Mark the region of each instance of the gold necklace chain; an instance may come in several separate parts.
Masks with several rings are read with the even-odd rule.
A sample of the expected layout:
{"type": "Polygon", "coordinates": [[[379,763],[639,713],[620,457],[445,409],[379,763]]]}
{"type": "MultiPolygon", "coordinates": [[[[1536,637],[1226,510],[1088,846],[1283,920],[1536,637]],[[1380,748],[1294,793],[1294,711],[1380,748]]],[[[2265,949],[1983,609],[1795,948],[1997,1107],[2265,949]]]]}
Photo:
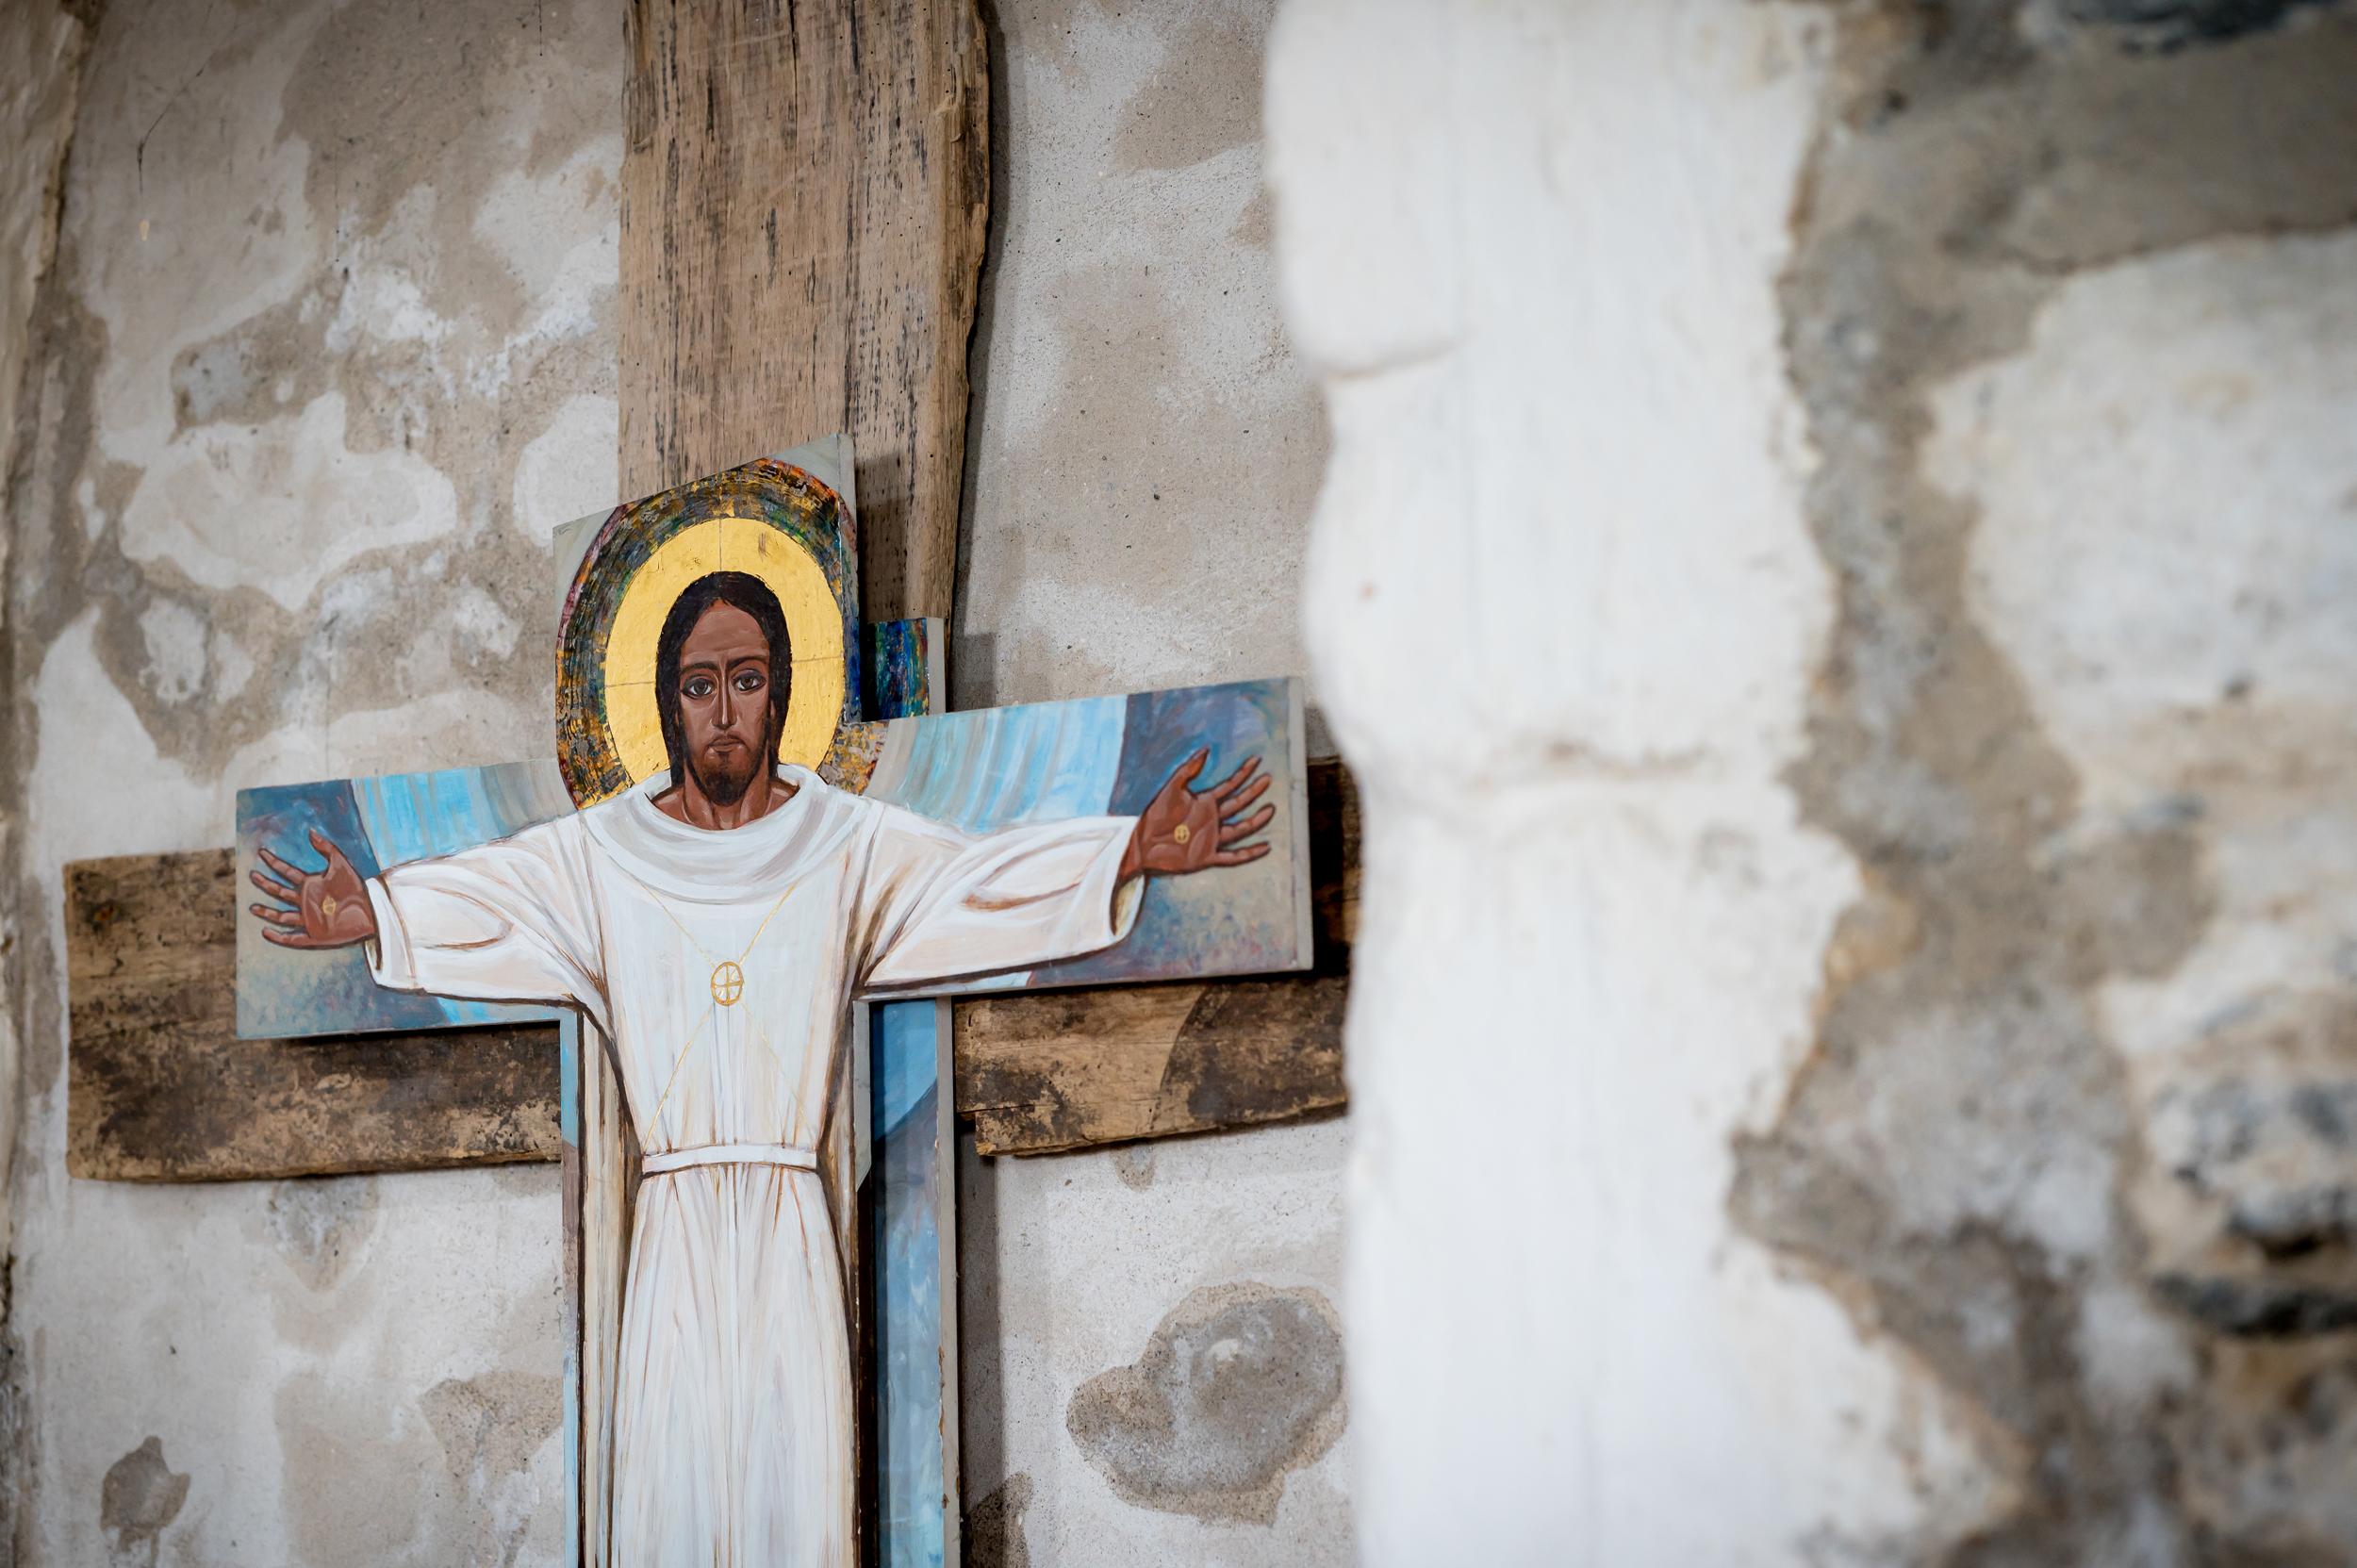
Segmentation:
{"type": "Polygon", "coordinates": [[[622,874],[640,888],[704,959],[714,962],[710,989],[712,1000],[677,1051],[673,1066],[650,1121],[659,1130],[664,1110],[701,1031],[716,1008],[735,1006],[742,999],[744,984],[742,963],[758,944],[768,924],[801,880],[788,883],[769,908],[742,950],[733,959],[718,959],[679,918],[660,895],[626,870],[622,874]]]}
{"type": "Polygon", "coordinates": [[[741,1000],[744,985],[742,964],[757,945],[768,923],[798,885],[799,879],[788,884],[766,913],[748,943],[733,958],[717,957],[684,924],[659,895],[633,875],[630,879],[642,889],[704,959],[714,964],[711,985],[714,1001],[719,1006],[732,1007],[741,1000]]]}

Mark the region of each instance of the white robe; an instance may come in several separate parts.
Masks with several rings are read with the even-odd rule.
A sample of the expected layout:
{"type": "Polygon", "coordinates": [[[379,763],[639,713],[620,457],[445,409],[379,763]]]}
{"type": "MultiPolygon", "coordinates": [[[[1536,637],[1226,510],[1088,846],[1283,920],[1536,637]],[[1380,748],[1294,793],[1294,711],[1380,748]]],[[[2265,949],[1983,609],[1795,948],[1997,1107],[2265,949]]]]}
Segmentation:
{"type": "Polygon", "coordinates": [[[615,1415],[614,1561],[618,1568],[850,1568],[854,1490],[849,1345],[839,1256],[814,1155],[827,1116],[833,1047],[846,1031],[849,1000],[865,990],[1041,964],[1116,943],[1134,921],[1139,883],[1118,881],[1132,817],[1090,817],[1021,827],[979,839],[829,786],[805,768],[784,768],[796,796],[762,819],[724,833],[693,829],[652,806],[669,778],[659,774],[625,796],[471,851],[397,867],[367,883],[380,934],[369,956],[379,984],[464,998],[575,1003],[615,1045],[631,1116],[651,1170],[640,1189],[629,1256],[615,1415]],[[743,989],[730,1006],[716,999],[715,969],[736,963],[743,989]],[[769,1146],[763,1164],[742,1146],[769,1146]]]}

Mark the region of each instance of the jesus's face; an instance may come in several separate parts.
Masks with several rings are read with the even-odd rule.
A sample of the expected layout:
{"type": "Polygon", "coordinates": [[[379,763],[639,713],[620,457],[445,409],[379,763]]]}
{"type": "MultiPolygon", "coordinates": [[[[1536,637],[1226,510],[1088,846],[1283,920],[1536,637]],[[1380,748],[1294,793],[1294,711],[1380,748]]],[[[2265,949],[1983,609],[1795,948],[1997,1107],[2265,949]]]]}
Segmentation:
{"type": "Polygon", "coordinates": [[[771,733],[770,652],[754,617],[727,602],[717,602],[701,614],[682,644],[676,696],[685,764],[704,796],[717,805],[730,806],[741,800],[776,751],[777,737],[771,733]]]}

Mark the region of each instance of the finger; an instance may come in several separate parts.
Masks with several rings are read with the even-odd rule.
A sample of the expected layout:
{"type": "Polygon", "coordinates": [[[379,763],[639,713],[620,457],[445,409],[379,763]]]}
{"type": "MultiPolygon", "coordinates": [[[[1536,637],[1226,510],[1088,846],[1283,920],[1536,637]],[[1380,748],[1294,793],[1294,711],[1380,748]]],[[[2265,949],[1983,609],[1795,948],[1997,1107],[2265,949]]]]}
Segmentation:
{"type": "Polygon", "coordinates": [[[324,856],[330,869],[350,869],[350,864],[343,851],[331,840],[316,829],[312,829],[308,835],[313,847],[324,856]]]}
{"type": "Polygon", "coordinates": [[[1177,768],[1172,776],[1172,783],[1182,784],[1191,784],[1203,770],[1208,762],[1210,751],[1206,746],[1194,753],[1177,768]]]}
{"type": "Polygon", "coordinates": [[[283,932],[274,928],[262,930],[261,934],[265,940],[281,947],[303,949],[312,949],[321,945],[301,932],[283,932]]]}
{"type": "Polygon", "coordinates": [[[1259,767],[1261,759],[1257,754],[1248,758],[1209,792],[1216,798],[1223,798],[1241,787],[1244,784],[1259,767]]]}
{"type": "Polygon", "coordinates": [[[256,903],[249,906],[250,913],[272,925],[302,931],[304,923],[300,915],[288,911],[272,908],[256,903]]]}
{"type": "Polygon", "coordinates": [[[1271,846],[1264,842],[1234,849],[1225,849],[1216,851],[1207,864],[1216,867],[1235,866],[1248,863],[1262,857],[1270,851],[1271,846]]]}
{"type": "Polygon", "coordinates": [[[1274,817],[1274,804],[1264,804],[1239,822],[1221,825],[1217,842],[1222,847],[1232,845],[1259,832],[1267,826],[1274,817]]]}
{"type": "Polygon", "coordinates": [[[1271,781],[1268,775],[1262,774],[1242,790],[1220,802],[1219,809],[1223,819],[1231,820],[1253,801],[1264,794],[1271,781]]]}
{"type": "Polygon", "coordinates": [[[248,877],[255,886],[267,895],[290,905],[298,904],[300,900],[299,895],[295,889],[262,874],[258,871],[251,871],[248,877]]]}
{"type": "Polygon", "coordinates": [[[291,883],[299,883],[307,876],[312,874],[296,867],[266,848],[259,848],[258,853],[261,860],[283,879],[291,883]]]}

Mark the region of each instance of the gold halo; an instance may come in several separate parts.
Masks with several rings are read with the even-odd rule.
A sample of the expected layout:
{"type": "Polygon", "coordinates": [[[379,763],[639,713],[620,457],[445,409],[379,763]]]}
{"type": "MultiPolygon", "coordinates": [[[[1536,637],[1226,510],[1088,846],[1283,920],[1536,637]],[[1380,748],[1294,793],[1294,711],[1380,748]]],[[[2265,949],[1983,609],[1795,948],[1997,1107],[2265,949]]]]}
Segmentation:
{"type": "Polygon", "coordinates": [[[781,762],[815,766],[823,758],[843,718],[847,675],[842,640],[843,616],[817,558],[790,536],[760,520],[731,517],[706,520],[682,530],[654,550],[630,579],[608,633],[602,667],[606,721],[618,757],[635,784],[668,766],[655,695],[654,670],[661,627],[681,592],[702,577],[719,570],[744,571],[763,581],[779,599],[794,652],[787,715],[778,749],[781,762]]]}

